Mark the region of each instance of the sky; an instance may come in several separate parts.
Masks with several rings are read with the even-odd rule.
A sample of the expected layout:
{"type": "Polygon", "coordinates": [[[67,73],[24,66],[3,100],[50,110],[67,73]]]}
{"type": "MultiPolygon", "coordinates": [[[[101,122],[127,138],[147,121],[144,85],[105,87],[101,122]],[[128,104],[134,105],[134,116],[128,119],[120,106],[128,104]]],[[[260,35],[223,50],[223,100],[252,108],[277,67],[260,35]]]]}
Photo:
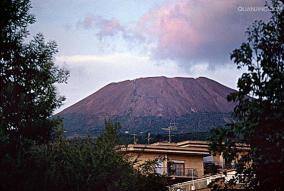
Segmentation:
{"type": "Polygon", "coordinates": [[[55,55],[55,64],[70,71],[70,76],[67,84],[61,84],[57,85],[58,94],[66,96],[65,104],[55,112],[58,112],[91,94],[109,83],[138,78],[154,76],[181,77],[208,77],[232,88],[237,89],[236,82],[243,71],[237,70],[235,65],[230,59],[230,53],[246,40],[245,30],[254,20],[267,19],[270,15],[264,7],[264,0],[32,0],[32,13],[36,18],[36,23],[29,27],[31,35],[43,33],[47,41],[57,41],[59,53],[55,55]]]}

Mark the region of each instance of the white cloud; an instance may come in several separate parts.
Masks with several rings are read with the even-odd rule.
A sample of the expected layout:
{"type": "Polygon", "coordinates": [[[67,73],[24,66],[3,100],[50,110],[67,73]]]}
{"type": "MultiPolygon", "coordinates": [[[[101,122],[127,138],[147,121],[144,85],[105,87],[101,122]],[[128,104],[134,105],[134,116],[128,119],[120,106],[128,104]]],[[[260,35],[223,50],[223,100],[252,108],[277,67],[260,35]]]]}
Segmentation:
{"type": "Polygon", "coordinates": [[[138,62],[144,61],[148,61],[149,59],[149,57],[145,56],[140,56],[131,54],[123,53],[112,53],[114,54],[95,55],[81,55],[63,56],[59,56],[55,59],[59,62],[74,63],[87,63],[91,62],[95,64],[99,62],[111,63],[120,64],[118,63],[123,63],[126,61],[132,61],[130,62],[136,61],[140,61],[138,62]],[[119,61],[123,61],[124,62],[119,62],[119,61]]]}

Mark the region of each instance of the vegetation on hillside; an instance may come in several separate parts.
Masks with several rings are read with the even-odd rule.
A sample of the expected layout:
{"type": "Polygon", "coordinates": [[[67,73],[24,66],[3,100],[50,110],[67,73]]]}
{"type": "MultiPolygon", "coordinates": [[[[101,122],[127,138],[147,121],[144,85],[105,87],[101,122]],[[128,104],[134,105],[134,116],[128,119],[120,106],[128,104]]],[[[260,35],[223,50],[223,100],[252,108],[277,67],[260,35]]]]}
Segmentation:
{"type": "MultiPolygon", "coordinates": [[[[180,134],[195,133],[200,134],[197,132],[209,132],[213,128],[217,126],[224,127],[227,121],[232,121],[231,113],[215,112],[199,112],[195,113],[191,113],[186,115],[175,117],[169,118],[171,117],[145,116],[144,117],[122,116],[112,117],[110,120],[120,122],[122,126],[121,133],[127,131],[131,134],[135,133],[137,134],[151,132],[152,135],[161,135],[167,133],[161,128],[167,128],[171,122],[175,121],[177,128],[173,133],[180,134]]],[[[66,130],[65,135],[68,137],[72,137],[77,135],[84,136],[90,135],[91,136],[97,136],[103,132],[104,124],[99,121],[94,119],[95,122],[89,124],[87,120],[83,118],[87,117],[82,114],[70,113],[69,114],[65,114],[59,117],[64,117],[64,129],[66,130]]]]}

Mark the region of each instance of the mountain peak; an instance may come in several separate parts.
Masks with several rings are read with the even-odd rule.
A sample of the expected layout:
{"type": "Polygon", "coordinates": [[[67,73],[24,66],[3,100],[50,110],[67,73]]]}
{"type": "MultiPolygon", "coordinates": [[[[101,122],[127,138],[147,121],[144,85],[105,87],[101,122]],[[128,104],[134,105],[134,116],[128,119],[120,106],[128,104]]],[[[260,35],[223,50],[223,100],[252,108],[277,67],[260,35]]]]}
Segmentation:
{"type": "Polygon", "coordinates": [[[194,78],[176,77],[170,78],[163,76],[151,77],[141,78],[114,83],[109,84],[86,98],[59,113],[60,116],[69,116],[74,114],[79,115],[87,121],[87,124],[95,126],[96,121],[99,122],[107,118],[113,119],[118,117],[136,119],[156,117],[163,118],[177,118],[194,113],[227,113],[232,111],[234,107],[234,103],[228,103],[226,98],[228,94],[232,93],[234,90],[224,86],[213,80],[204,77],[194,78]]]}

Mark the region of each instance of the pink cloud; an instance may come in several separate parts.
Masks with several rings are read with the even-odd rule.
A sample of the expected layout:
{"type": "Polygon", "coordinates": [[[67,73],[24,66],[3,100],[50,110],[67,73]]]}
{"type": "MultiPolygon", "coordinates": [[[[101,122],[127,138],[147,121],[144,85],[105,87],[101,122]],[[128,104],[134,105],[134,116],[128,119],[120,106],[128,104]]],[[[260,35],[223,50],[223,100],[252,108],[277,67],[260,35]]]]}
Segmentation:
{"type": "Polygon", "coordinates": [[[154,44],[152,51],[154,57],[158,59],[170,59],[177,60],[183,63],[188,63],[198,61],[203,61],[215,64],[218,63],[223,64],[229,60],[229,53],[241,43],[245,39],[244,32],[245,30],[253,20],[267,17],[267,13],[263,12],[246,13],[238,11],[238,7],[257,6],[263,6],[264,2],[257,0],[246,1],[242,0],[220,0],[216,1],[200,0],[191,1],[187,0],[179,0],[175,1],[170,1],[163,5],[150,11],[139,19],[136,30],[140,32],[148,41],[154,44]]]}

